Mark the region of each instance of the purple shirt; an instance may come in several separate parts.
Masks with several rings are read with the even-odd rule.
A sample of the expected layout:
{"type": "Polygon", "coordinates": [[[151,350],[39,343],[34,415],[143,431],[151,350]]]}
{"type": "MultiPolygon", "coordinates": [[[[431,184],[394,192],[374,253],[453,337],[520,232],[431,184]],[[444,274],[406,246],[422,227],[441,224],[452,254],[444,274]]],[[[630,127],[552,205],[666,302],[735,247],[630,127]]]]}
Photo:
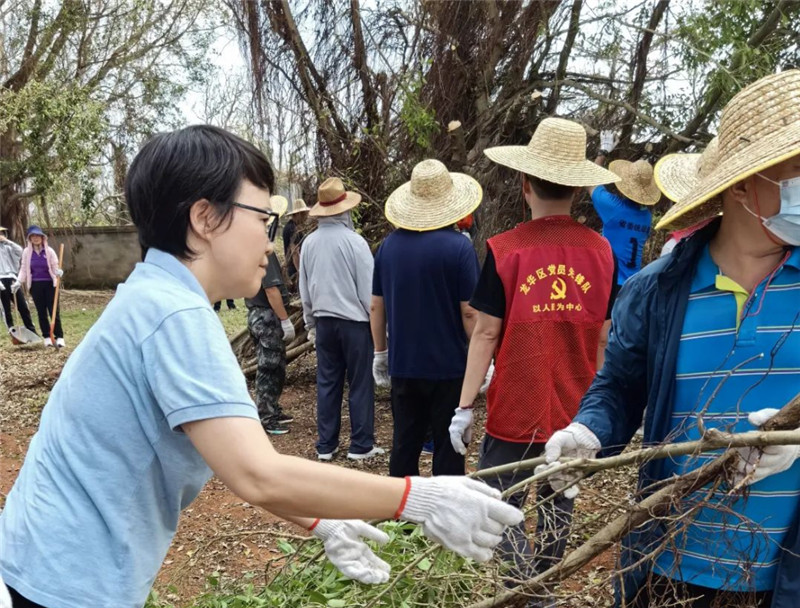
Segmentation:
{"type": "Polygon", "coordinates": [[[52,281],[49,270],[46,251],[43,247],[40,253],[38,253],[34,250],[31,252],[30,271],[32,281],[52,281]]]}

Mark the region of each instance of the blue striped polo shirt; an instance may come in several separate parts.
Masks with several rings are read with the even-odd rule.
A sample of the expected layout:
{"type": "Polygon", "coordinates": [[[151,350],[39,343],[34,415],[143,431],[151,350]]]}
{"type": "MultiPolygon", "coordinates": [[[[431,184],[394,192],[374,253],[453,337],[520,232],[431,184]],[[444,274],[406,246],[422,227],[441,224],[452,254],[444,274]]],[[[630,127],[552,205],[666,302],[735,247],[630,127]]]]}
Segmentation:
{"type": "MultiPolygon", "coordinates": [[[[700,439],[697,421],[700,412],[706,427],[732,432],[753,430],[747,419],[749,413],[768,407],[780,408],[793,398],[800,388],[800,248],[792,249],[776,272],[761,281],[751,295],[719,270],[706,247],[695,270],[677,358],[675,401],[672,410],[670,440],[676,442],[700,439]]],[[[656,560],[653,570],[662,575],[696,585],[742,591],[773,590],[782,542],[800,506],[800,460],[789,469],[752,484],[745,494],[727,495],[725,485],[716,489],[705,507],[700,505],[704,497],[708,499],[712,489],[706,488],[687,498],[681,509],[683,518],[672,541],[656,560]]],[[[680,457],[665,462],[667,476],[692,470],[718,456],[719,452],[680,457]]]]}

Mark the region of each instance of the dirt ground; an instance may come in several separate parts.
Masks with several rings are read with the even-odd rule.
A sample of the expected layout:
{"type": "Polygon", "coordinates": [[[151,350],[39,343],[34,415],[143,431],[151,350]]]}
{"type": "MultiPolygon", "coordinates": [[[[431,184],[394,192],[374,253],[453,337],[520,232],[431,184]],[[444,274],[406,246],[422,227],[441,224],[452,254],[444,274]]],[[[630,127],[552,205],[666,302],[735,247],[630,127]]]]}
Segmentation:
{"type": "MultiPolygon", "coordinates": [[[[178,530],[155,585],[161,596],[179,605],[188,606],[193,598],[205,588],[207,577],[216,571],[234,579],[245,573],[254,572],[258,581],[267,561],[280,555],[275,543],[283,536],[304,535],[301,531],[242,501],[214,478],[202,491],[195,502],[184,511],[178,530]]],[[[0,507],[16,478],[48,395],[72,349],[57,351],[39,346],[11,347],[4,346],[0,353],[0,507]]],[[[290,365],[282,405],[295,418],[289,434],[271,438],[280,452],[307,458],[315,458],[315,358],[311,352],[290,365]]],[[[575,518],[576,525],[570,545],[578,544],[607,521],[609,508],[613,509],[615,497],[621,504],[632,483],[632,472],[628,470],[595,476],[578,499],[575,518]]],[[[387,453],[364,464],[346,461],[348,418],[344,407],[342,450],[334,462],[339,465],[361,468],[379,474],[387,473],[392,424],[387,391],[376,398],[376,424],[377,444],[387,449],[387,453]]],[[[567,582],[563,589],[575,594],[574,606],[608,606],[610,591],[583,593],[584,586],[612,569],[614,556],[608,553],[585,568],[578,579],[567,582]]],[[[71,309],[103,306],[113,294],[109,292],[65,292],[64,307],[71,309]]],[[[470,449],[467,466],[474,470],[477,462],[477,440],[470,449]]],[[[422,474],[430,474],[430,458],[422,456],[422,474]]],[[[477,408],[476,430],[482,428],[483,409],[477,408]]]]}

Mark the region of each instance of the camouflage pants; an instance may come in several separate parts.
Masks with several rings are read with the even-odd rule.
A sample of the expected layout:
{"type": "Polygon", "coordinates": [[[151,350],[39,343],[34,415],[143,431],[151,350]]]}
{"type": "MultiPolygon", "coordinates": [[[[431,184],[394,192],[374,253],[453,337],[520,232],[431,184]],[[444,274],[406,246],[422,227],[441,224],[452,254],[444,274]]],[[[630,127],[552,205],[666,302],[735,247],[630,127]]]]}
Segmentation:
{"type": "Polygon", "coordinates": [[[255,386],[257,410],[263,424],[274,424],[282,411],[279,402],[286,378],[286,352],[280,320],[271,309],[260,307],[253,307],[248,312],[248,327],[256,348],[257,360],[257,369],[255,386]]]}

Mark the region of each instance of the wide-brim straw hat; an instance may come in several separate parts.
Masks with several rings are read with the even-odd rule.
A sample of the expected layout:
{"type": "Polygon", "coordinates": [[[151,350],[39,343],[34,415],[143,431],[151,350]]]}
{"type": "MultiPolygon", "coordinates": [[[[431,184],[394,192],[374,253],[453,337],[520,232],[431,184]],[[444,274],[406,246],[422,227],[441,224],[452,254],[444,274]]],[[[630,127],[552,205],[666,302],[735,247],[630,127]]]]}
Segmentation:
{"type": "Polygon", "coordinates": [[[8,228],[4,227],[5,226],[0,226],[0,232],[7,232],[9,231],[8,228]]]}
{"type": "Polygon", "coordinates": [[[310,211],[310,216],[315,217],[324,217],[338,215],[355,207],[361,202],[362,196],[355,192],[346,191],[340,178],[336,177],[332,177],[325,180],[318,188],[318,201],[310,211]]]}
{"type": "Polygon", "coordinates": [[[504,146],[489,148],[484,151],[487,157],[497,163],[543,180],[567,186],[582,187],[596,186],[619,181],[619,177],[610,171],[586,159],[586,130],[580,125],[572,121],[556,118],[545,118],[538,126],[527,146],[504,146]]]}
{"type": "Polygon", "coordinates": [[[281,195],[274,195],[270,197],[271,210],[279,214],[279,216],[283,216],[288,208],[288,202],[287,198],[281,195]]]}
{"type": "Polygon", "coordinates": [[[452,225],[472,213],[481,204],[483,193],[480,183],[466,174],[449,172],[444,164],[437,160],[429,159],[420,162],[413,168],[410,180],[393,191],[387,200],[385,208],[386,218],[395,226],[409,230],[420,231],[429,231],[452,225]]]}
{"type": "Polygon", "coordinates": [[[292,206],[291,210],[285,213],[286,216],[290,216],[297,213],[304,212],[309,212],[310,208],[308,207],[303,199],[296,199],[292,202],[292,206]]]}
{"type": "Polygon", "coordinates": [[[655,227],[660,228],[673,228],[679,218],[705,204],[731,186],[752,175],[784,161],[800,153],[800,70],[788,70],[783,72],[765,77],[748,86],[734,96],[721,113],[719,133],[719,161],[715,169],[696,184],[687,195],[669,210],[655,227]]]}
{"type": "Polygon", "coordinates": [[[615,183],[616,188],[627,198],[641,205],[650,206],[655,205],[661,199],[661,193],[654,180],[652,165],[643,158],[634,162],[623,160],[612,161],[609,165],[609,170],[621,178],[619,182],[615,183]]]}
{"type": "MultiPolygon", "coordinates": [[[[715,168],[718,162],[719,140],[715,136],[702,153],[677,153],[664,156],[656,164],[654,170],[654,178],[657,185],[664,195],[677,203],[685,198],[702,178],[710,174],[715,168]]],[[[675,218],[670,225],[670,229],[680,229],[687,228],[721,213],[722,209],[722,203],[721,196],[717,195],[702,205],[675,218]]]]}

